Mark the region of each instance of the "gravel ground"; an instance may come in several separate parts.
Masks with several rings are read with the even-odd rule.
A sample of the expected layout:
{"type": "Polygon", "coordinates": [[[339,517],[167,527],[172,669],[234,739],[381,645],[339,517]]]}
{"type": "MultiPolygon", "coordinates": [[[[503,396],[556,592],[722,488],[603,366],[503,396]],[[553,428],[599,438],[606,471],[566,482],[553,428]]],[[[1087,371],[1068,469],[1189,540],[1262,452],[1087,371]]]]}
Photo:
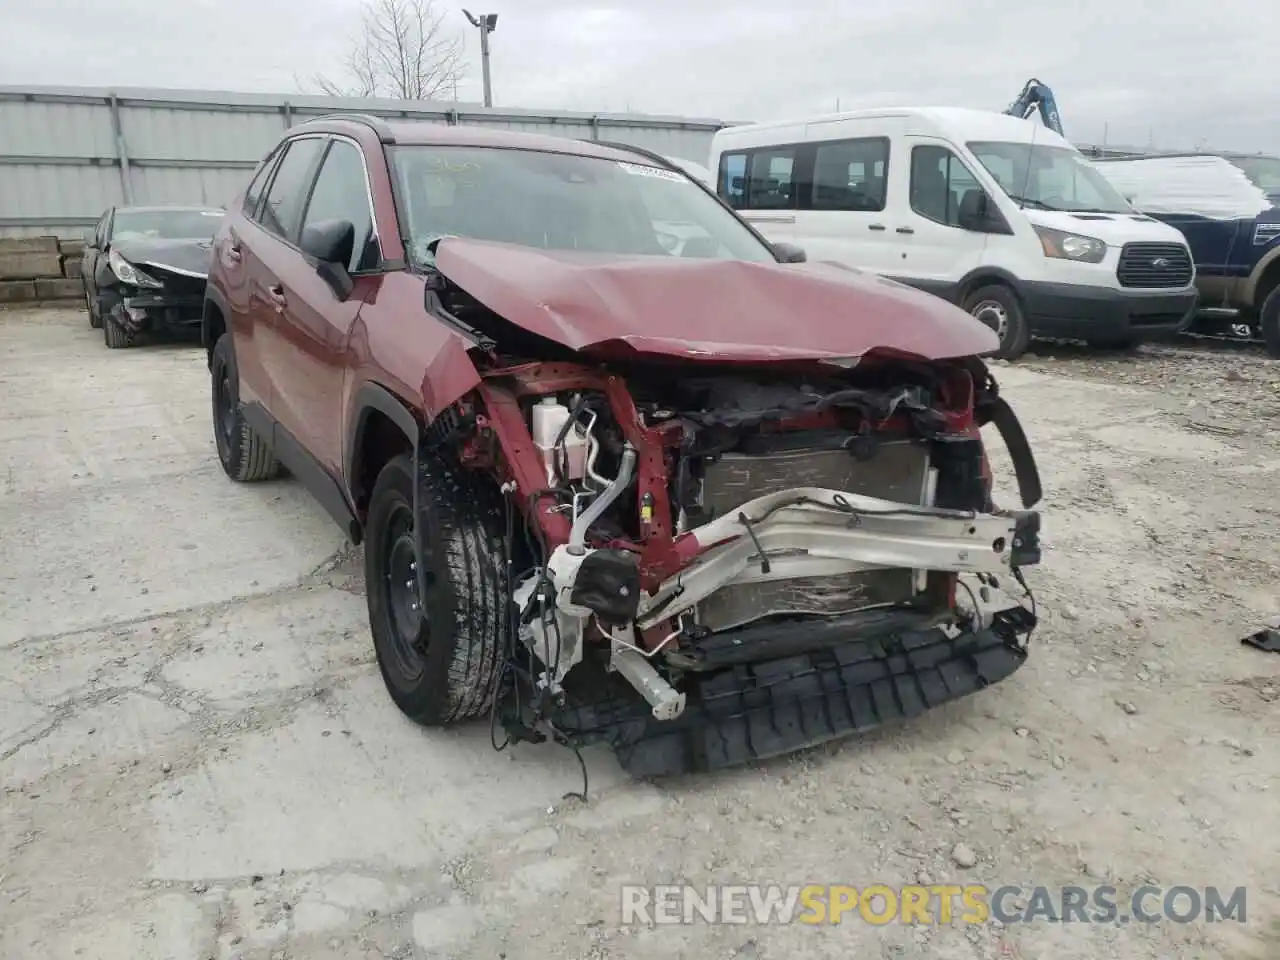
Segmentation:
{"type": "Polygon", "coordinates": [[[1007,682],[890,731],[727,774],[651,784],[628,782],[607,753],[589,753],[590,802],[564,798],[581,784],[573,755],[552,747],[492,752],[485,728],[425,733],[402,720],[383,693],[369,645],[357,554],[294,482],[236,488],[218,470],[209,436],[204,358],[189,346],[107,351],[78,311],[6,311],[0,323],[0,745],[0,957],[100,960],[381,960],[385,958],[908,958],[1280,958],[1279,893],[1280,656],[1245,648],[1238,640],[1280,612],[1280,365],[1247,351],[1157,346],[1118,356],[1050,346],[996,372],[1029,431],[1045,478],[1045,563],[1031,577],[1043,617],[1028,664],[1007,682]],[[624,883],[934,884],[1118,887],[1138,885],[1247,888],[1247,922],[896,924],[622,926],[618,888],[624,883]]]}

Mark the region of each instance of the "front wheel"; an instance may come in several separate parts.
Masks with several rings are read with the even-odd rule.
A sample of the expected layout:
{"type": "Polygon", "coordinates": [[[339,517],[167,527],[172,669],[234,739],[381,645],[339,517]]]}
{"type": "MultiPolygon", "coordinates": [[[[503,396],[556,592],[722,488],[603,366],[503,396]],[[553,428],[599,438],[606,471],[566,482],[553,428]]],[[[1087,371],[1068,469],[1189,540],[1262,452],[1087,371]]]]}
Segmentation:
{"type": "Polygon", "coordinates": [[[105,345],[111,349],[122,349],[132,347],[136,341],[136,337],[134,333],[126,328],[116,319],[113,310],[104,314],[102,318],[102,325],[105,345]]]}
{"type": "Polygon", "coordinates": [[[409,453],[392,458],[380,472],[372,491],[365,529],[365,569],[368,610],[377,660],[388,692],[399,709],[418,724],[436,726],[482,716],[490,709],[512,629],[505,565],[505,517],[503,500],[489,477],[464,471],[447,453],[424,453],[418,478],[409,453]],[[414,483],[418,484],[417,511],[414,504],[414,483]],[[424,590],[419,594],[418,574],[422,574],[424,590]]]}
{"type": "Polygon", "coordinates": [[[1000,340],[995,356],[1012,360],[1022,356],[1029,344],[1030,336],[1021,303],[1012,290],[1005,286],[993,284],[976,289],[965,298],[963,308],[994,331],[1000,340]]]}
{"type": "Polygon", "coordinates": [[[1280,359],[1280,285],[1269,293],[1259,312],[1259,317],[1261,333],[1269,357],[1280,359]]]}

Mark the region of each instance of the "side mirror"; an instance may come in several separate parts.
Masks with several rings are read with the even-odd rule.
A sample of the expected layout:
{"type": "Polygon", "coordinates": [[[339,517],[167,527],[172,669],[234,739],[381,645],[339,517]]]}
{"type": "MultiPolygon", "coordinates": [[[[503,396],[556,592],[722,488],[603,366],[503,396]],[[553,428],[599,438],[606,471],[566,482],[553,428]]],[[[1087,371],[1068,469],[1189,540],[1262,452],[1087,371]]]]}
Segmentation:
{"type": "Polygon", "coordinates": [[[986,192],[980,189],[970,189],[962,196],[957,218],[957,225],[963,229],[983,233],[999,233],[1008,232],[1008,227],[1002,214],[991,202],[986,192]]]}
{"type": "Polygon", "coordinates": [[[299,245],[304,254],[316,260],[316,272],[330,287],[340,301],[346,301],[354,288],[354,283],[347,270],[354,249],[355,229],[351,222],[343,220],[332,220],[315,223],[304,228],[301,235],[299,245]]]}
{"type": "Polygon", "coordinates": [[[96,249],[97,245],[96,236],[96,227],[86,228],[84,232],[84,243],[86,249],[96,249]]]}
{"type": "Polygon", "coordinates": [[[776,242],[771,245],[776,258],[781,263],[802,263],[807,262],[807,255],[804,249],[794,244],[783,242],[776,242]]]}

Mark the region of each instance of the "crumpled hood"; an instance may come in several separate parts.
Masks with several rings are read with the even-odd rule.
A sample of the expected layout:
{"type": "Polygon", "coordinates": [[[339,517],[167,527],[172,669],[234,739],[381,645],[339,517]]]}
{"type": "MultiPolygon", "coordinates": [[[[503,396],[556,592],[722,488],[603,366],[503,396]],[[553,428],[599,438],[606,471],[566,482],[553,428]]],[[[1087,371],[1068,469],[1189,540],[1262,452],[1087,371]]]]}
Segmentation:
{"type": "Polygon", "coordinates": [[[207,278],[212,262],[212,240],[176,240],[153,238],[134,238],[126,237],[112,241],[112,247],[125,259],[141,268],[154,267],[172,270],[179,273],[207,278]]]}
{"type": "Polygon", "coordinates": [[[486,307],[520,327],[573,349],[596,354],[636,353],[743,362],[851,358],[879,350],[934,360],[992,352],[999,344],[993,331],[960,309],[936,297],[879,277],[829,263],[779,264],[653,256],[620,256],[546,250],[453,237],[440,241],[435,260],[440,273],[486,307]]]}

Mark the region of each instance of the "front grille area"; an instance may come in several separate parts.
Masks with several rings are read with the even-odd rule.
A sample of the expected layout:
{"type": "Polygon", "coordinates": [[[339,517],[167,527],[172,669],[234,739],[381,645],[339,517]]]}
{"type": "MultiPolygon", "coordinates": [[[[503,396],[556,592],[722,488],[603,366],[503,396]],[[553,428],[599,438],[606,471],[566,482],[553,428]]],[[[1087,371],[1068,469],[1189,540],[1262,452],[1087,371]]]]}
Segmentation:
{"type": "MultiPolygon", "coordinates": [[[[902,440],[880,444],[871,460],[862,463],[844,449],[791,451],[759,455],[727,454],[705,468],[701,505],[716,517],[728,514],[748,500],[773,492],[800,487],[820,487],[915,504],[924,503],[930,463],[926,446],[902,440]]],[[[698,622],[714,632],[736,627],[770,615],[842,614],[874,605],[908,600],[914,593],[914,576],[911,570],[891,569],[830,576],[769,580],[727,585],[698,604],[698,622]]]]}
{"type": "Polygon", "coordinates": [[[203,278],[192,277],[152,266],[146,268],[153,276],[163,284],[163,295],[171,297],[203,297],[207,281],[203,278]]]}
{"type": "Polygon", "coordinates": [[[1183,288],[1192,282],[1193,266],[1187,246],[1175,243],[1129,243],[1122,248],[1117,268],[1117,278],[1123,288],[1183,288]]]}

